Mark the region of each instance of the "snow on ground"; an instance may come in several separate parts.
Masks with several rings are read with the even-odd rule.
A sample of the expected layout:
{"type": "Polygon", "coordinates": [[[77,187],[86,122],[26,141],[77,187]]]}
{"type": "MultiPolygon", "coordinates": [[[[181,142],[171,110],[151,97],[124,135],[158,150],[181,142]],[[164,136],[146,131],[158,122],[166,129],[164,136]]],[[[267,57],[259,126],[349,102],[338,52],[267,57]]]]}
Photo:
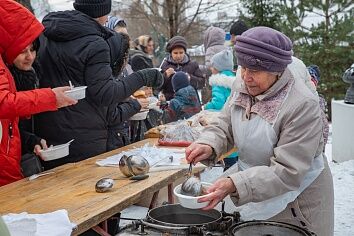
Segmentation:
{"type": "MultiPolygon", "coordinates": [[[[328,143],[326,147],[326,155],[329,162],[330,168],[333,176],[334,190],[334,207],[335,213],[334,218],[335,222],[334,227],[334,236],[340,236],[353,235],[354,229],[354,160],[352,160],[340,163],[336,163],[332,162],[332,150],[331,137],[329,137],[328,143]]],[[[122,217],[133,218],[142,218],[146,215],[148,208],[133,206],[126,209],[122,212],[122,217]]],[[[210,169],[207,169],[201,176],[202,181],[209,182],[214,182],[222,173],[222,168],[214,168],[210,169]]]]}
{"type": "Polygon", "coordinates": [[[354,229],[354,160],[344,162],[340,163],[330,163],[330,167],[333,175],[334,190],[335,212],[334,216],[335,222],[334,229],[335,227],[335,236],[353,235],[354,229]]]}

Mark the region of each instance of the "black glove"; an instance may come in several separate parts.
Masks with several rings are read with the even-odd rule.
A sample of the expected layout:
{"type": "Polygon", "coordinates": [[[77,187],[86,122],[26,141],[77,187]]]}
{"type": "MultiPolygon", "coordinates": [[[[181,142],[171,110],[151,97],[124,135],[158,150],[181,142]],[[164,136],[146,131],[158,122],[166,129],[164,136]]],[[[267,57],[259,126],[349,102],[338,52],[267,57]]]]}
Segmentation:
{"type": "Polygon", "coordinates": [[[159,71],[159,70],[152,68],[146,68],[148,69],[143,69],[136,72],[143,77],[145,86],[149,87],[158,88],[162,87],[164,80],[163,76],[159,71]]]}

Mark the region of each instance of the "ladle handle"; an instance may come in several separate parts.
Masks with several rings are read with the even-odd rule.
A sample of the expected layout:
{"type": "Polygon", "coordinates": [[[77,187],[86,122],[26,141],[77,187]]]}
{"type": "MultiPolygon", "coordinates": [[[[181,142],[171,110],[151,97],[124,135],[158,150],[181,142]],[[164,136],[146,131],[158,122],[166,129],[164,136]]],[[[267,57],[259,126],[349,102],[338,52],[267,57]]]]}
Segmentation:
{"type": "Polygon", "coordinates": [[[174,230],[188,230],[188,227],[181,227],[167,226],[159,225],[147,222],[143,220],[139,221],[144,225],[147,226],[157,229],[169,231],[174,230]]]}
{"type": "Polygon", "coordinates": [[[192,176],[192,171],[193,165],[192,167],[193,163],[192,161],[189,166],[188,175],[188,176],[192,176]]]}

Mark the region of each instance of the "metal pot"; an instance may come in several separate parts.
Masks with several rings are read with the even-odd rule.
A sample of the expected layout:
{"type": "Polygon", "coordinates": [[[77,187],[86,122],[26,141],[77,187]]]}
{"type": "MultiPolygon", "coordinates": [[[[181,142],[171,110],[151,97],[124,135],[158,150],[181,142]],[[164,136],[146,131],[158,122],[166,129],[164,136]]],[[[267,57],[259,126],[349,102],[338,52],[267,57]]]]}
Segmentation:
{"type": "Polygon", "coordinates": [[[229,232],[231,236],[245,236],[249,235],[256,236],[314,236],[314,234],[305,229],[299,227],[294,225],[285,223],[270,221],[248,221],[240,223],[234,225],[230,228],[229,232]]]}
{"type": "Polygon", "coordinates": [[[153,209],[148,212],[148,220],[153,223],[170,227],[181,227],[200,226],[209,224],[216,223],[222,219],[222,213],[214,209],[212,210],[206,211],[198,209],[190,209],[182,207],[180,204],[170,204],[159,207],[153,209]]]}
{"type": "Polygon", "coordinates": [[[129,156],[123,155],[120,160],[119,163],[119,168],[122,173],[126,176],[129,177],[137,175],[143,175],[149,172],[150,166],[148,162],[144,157],[135,155],[131,155],[129,156]]]}

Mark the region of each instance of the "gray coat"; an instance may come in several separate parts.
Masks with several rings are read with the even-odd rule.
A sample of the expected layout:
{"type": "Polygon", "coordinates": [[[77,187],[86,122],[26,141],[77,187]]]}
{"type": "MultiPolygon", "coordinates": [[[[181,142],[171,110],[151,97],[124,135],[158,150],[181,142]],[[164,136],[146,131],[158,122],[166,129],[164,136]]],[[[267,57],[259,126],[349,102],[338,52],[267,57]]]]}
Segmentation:
{"type": "MultiPolygon", "coordinates": [[[[264,160],[264,164],[254,166],[248,169],[229,174],[237,189],[238,196],[231,196],[237,206],[252,202],[261,202],[291,191],[298,189],[302,181],[309,170],[315,158],[321,155],[323,148],[322,123],[320,110],[316,96],[310,92],[299,78],[295,78],[289,69],[286,69],[281,78],[266,92],[253,98],[253,102],[249,103],[250,98],[245,88],[241,88],[237,96],[234,87],[229,98],[217,120],[207,126],[196,142],[210,145],[218,156],[231,149],[234,145],[238,146],[235,140],[232,122],[243,122],[245,118],[251,120],[256,117],[260,117],[270,124],[277,137],[276,143],[269,158],[264,160]],[[241,120],[230,120],[236,109],[241,109],[243,115],[241,120]]],[[[319,235],[329,236],[333,235],[333,213],[334,209],[333,202],[333,186],[332,177],[326,161],[325,166],[321,173],[294,201],[289,203],[283,211],[271,218],[273,220],[281,221],[305,227],[319,235]]],[[[247,156],[242,156],[243,147],[240,147],[239,160],[248,162],[247,156]]],[[[255,153],[257,153],[257,143],[254,143],[255,153]]],[[[265,138],[260,134],[259,143],[265,138]]],[[[256,130],[246,130],[250,134],[256,130]]]]}

